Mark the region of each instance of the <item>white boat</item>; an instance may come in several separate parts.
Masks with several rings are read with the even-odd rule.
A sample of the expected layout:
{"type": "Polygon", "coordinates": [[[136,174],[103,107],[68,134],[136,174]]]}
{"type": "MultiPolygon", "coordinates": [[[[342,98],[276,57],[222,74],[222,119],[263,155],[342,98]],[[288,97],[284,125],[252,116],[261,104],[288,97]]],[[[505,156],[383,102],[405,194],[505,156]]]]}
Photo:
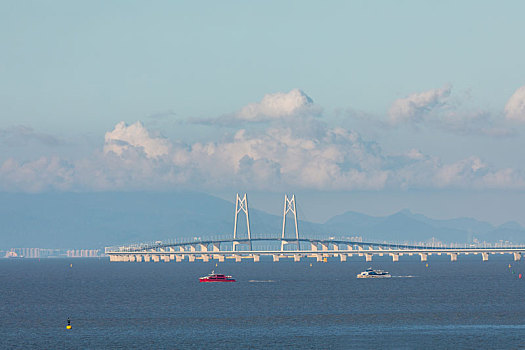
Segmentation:
{"type": "Polygon", "coordinates": [[[357,275],[357,278],[390,278],[391,276],[388,272],[381,270],[375,270],[371,268],[369,268],[357,275]]]}

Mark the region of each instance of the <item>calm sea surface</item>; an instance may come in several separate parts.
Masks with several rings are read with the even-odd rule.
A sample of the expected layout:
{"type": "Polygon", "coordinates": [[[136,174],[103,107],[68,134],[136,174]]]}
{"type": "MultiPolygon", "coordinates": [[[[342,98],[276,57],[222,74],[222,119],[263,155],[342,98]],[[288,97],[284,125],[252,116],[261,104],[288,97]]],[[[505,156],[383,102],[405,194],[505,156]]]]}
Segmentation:
{"type": "Polygon", "coordinates": [[[459,256],[460,261],[452,263],[445,257],[429,257],[429,267],[413,258],[403,257],[396,264],[385,258],[369,263],[359,260],[323,263],[299,262],[221,263],[217,269],[214,263],[110,263],[106,260],[84,259],[0,260],[0,349],[101,349],[105,348],[202,349],[212,348],[225,349],[324,349],[375,348],[410,349],[433,348],[501,349],[525,347],[525,278],[518,279],[519,272],[525,275],[525,262],[514,263],[510,255],[493,257],[487,262],[481,262],[481,257],[459,256]],[[199,283],[197,278],[215,269],[237,277],[238,283],[199,283]],[[388,270],[395,278],[376,280],[356,279],[356,274],[370,266],[388,270]],[[65,331],[67,316],[72,320],[73,330],[65,331]]]}

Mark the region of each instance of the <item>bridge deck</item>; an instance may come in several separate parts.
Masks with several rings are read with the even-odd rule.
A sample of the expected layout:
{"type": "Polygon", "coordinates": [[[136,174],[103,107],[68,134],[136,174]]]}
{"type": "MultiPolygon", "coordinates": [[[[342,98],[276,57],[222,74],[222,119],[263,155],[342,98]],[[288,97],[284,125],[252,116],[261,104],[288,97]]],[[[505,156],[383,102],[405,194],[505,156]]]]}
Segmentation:
{"type": "Polygon", "coordinates": [[[445,254],[450,255],[452,261],[456,261],[459,254],[482,254],[483,260],[487,260],[489,254],[514,254],[514,260],[520,260],[522,255],[525,251],[525,246],[485,247],[461,247],[453,246],[443,247],[390,243],[368,242],[328,239],[310,239],[306,238],[294,239],[254,238],[246,239],[195,240],[191,242],[169,243],[159,243],[150,245],[111,247],[106,248],[106,253],[112,261],[140,261],[152,258],[157,262],[161,256],[165,261],[173,260],[180,261],[188,257],[189,261],[215,259],[234,258],[238,260],[242,258],[250,258],[257,262],[260,256],[273,256],[275,262],[281,257],[293,257],[298,261],[302,257],[314,257],[320,259],[331,257],[339,257],[343,261],[348,257],[355,255],[365,256],[368,262],[375,255],[390,255],[396,262],[402,255],[420,255],[422,261],[426,261],[428,256],[445,254]],[[239,250],[239,245],[259,242],[268,242],[288,244],[296,250],[284,249],[265,249],[239,250]],[[301,243],[308,246],[308,249],[301,248],[301,243]]]}

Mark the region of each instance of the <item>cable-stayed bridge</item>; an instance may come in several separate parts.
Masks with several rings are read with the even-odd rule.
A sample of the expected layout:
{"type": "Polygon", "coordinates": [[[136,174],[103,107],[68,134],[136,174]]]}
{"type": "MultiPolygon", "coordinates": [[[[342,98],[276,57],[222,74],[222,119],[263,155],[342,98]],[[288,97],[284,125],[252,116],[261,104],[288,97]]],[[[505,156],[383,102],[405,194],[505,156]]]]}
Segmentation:
{"type": "Polygon", "coordinates": [[[167,243],[161,242],[113,247],[106,247],[105,252],[110,257],[110,261],[131,262],[164,262],[201,261],[206,262],[213,260],[220,262],[231,260],[238,262],[248,259],[256,262],[260,261],[261,257],[268,256],[275,262],[284,259],[292,259],[297,262],[304,258],[314,259],[318,261],[326,261],[330,258],[337,258],[341,261],[346,261],[348,257],[357,256],[364,257],[366,261],[372,261],[373,256],[390,256],[394,261],[398,261],[401,256],[419,255],[421,261],[426,261],[430,255],[448,255],[451,261],[457,261],[459,255],[479,254],[484,262],[488,259],[490,254],[512,254],[514,260],[519,261],[525,251],[525,246],[496,245],[492,246],[462,246],[456,245],[402,244],[383,242],[364,242],[355,238],[337,238],[321,239],[300,237],[297,216],[296,204],[294,195],[284,197],[283,220],[281,235],[259,235],[252,237],[250,226],[247,195],[240,197],[237,193],[233,236],[214,239],[207,239],[195,238],[191,240],[167,243]],[[244,214],[246,221],[246,233],[241,238],[238,232],[238,220],[244,214]],[[287,220],[291,215],[294,234],[290,236],[286,234],[287,220]]]}

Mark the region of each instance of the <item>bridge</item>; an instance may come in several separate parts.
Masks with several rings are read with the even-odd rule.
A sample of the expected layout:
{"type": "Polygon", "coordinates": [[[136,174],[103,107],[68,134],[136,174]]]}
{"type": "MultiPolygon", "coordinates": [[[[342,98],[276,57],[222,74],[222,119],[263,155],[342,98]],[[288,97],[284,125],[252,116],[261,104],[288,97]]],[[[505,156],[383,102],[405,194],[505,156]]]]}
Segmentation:
{"type": "Polygon", "coordinates": [[[239,262],[243,260],[260,261],[261,257],[268,256],[275,262],[285,259],[292,259],[296,262],[306,259],[313,259],[319,262],[334,258],[344,261],[353,256],[364,257],[367,262],[372,261],[373,256],[390,256],[395,263],[402,256],[409,256],[418,255],[423,263],[432,255],[448,255],[451,261],[457,261],[459,255],[480,255],[483,262],[488,260],[490,254],[512,254],[514,261],[520,261],[525,250],[525,246],[473,246],[445,245],[417,244],[402,244],[382,242],[366,242],[353,238],[333,238],[325,239],[303,238],[299,237],[299,233],[295,200],[295,196],[289,197],[285,194],[282,231],[280,237],[252,237],[249,219],[247,198],[246,194],[241,198],[237,193],[236,200],[235,217],[233,237],[218,239],[206,239],[196,238],[192,240],[166,243],[162,242],[113,247],[106,247],[105,252],[112,262],[165,262],[200,261],[207,262],[211,260],[222,262],[229,260],[239,262]],[[243,211],[246,221],[246,237],[240,238],[237,232],[239,215],[243,211]],[[286,237],[286,219],[292,215],[295,234],[291,237],[286,237]]]}

